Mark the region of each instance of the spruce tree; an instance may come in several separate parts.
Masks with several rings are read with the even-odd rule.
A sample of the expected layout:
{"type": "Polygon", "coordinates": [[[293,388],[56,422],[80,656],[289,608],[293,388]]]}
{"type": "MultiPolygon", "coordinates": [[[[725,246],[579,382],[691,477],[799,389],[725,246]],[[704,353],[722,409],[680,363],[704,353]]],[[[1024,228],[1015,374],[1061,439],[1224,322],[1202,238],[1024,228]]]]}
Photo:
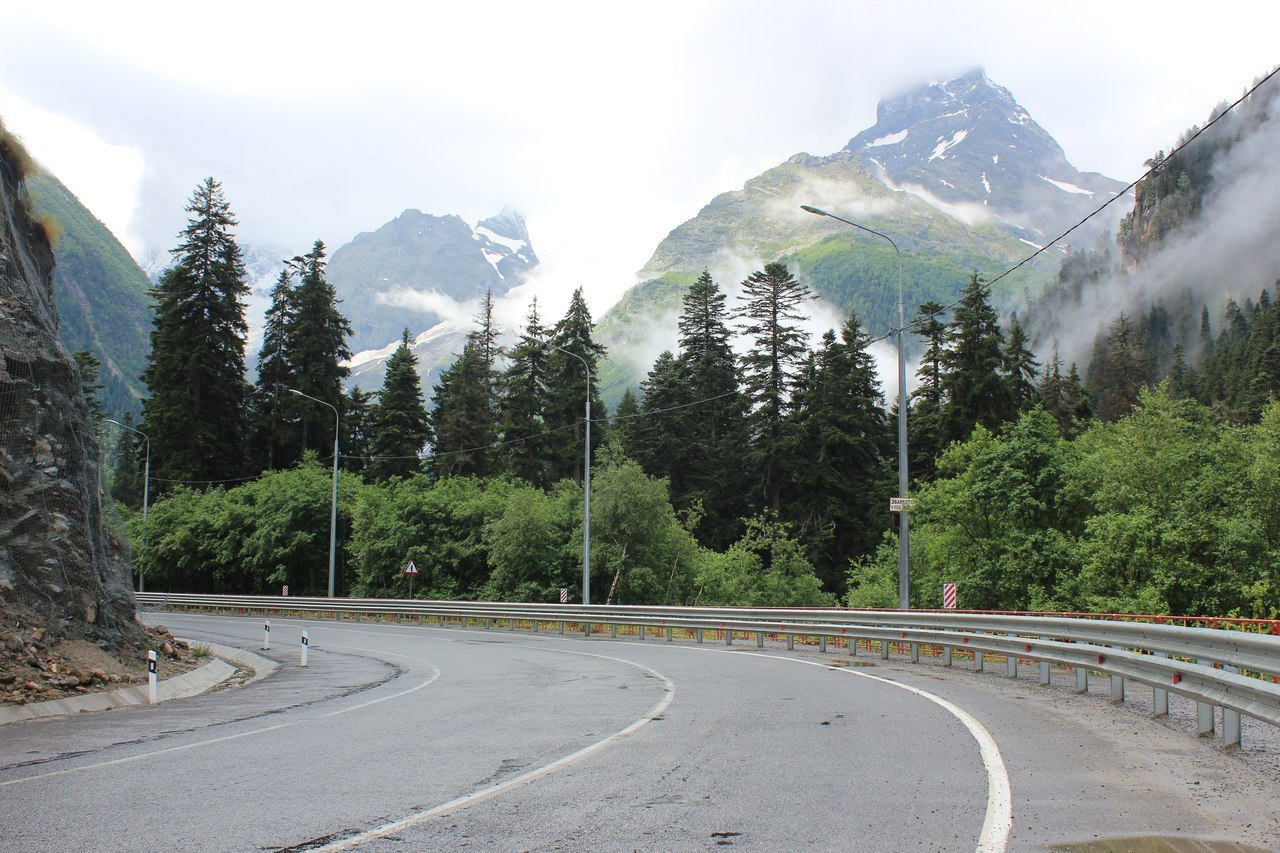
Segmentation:
{"type": "Polygon", "coordinates": [[[1039,365],[1029,347],[1029,341],[1015,311],[1011,317],[1005,353],[1004,369],[1008,378],[1009,392],[1015,412],[1027,411],[1034,406],[1037,396],[1037,380],[1039,376],[1039,365]]]}
{"type": "Polygon", "coordinates": [[[650,476],[667,479],[673,506],[680,509],[689,489],[686,479],[695,450],[687,433],[688,413],[683,408],[691,399],[685,373],[673,354],[668,350],[660,354],[641,385],[640,417],[631,428],[634,458],[650,476]]]}
{"type": "Polygon", "coordinates": [[[244,470],[246,394],[244,348],[247,331],[243,300],[247,292],[242,254],[231,232],[237,222],[218,182],[209,177],[196,189],[186,210],[192,215],[173,253],[175,264],[165,271],[153,293],[156,309],[151,351],[143,379],[152,394],[144,403],[140,429],[151,438],[153,476],[161,482],[186,481],[197,486],[238,477],[244,470]]]}
{"type": "Polygon", "coordinates": [[[371,417],[372,424],[367,475],[371,480],[384,482],[394,477],[409,477],[422,471],[421,453],[430,439],[428,416],[422,394],[416,359],[410,348],[410,334],[406,327],[400,344],[387,361],[384,381],[371,417]]]}
{"type": "Polygon", "coordinates": [[[1136,329],[1125,314],[1121,313],[1112,322],[1107,336],[1100,349],[1095,351],[1094,361],[1090,368],[1092,376],[1091,383],[1098,417],[1105,422],[1113,422],[1127,415],[1138,400],[1139,392],[1151,382],[1149,359],[1136,329]]]}
{"type": "Polygon", "coordinates": [[[432,454],[428,460],[428,470],[436,480],[452,476],[486,476],[492,472],[496,449],[495,418],[492,399],[488,392],[489,373],[478,336],[469,335],[456,361],[441,374],[433,392],[433,407],[428,417],[429,432],[433,439],[432,454]]]}
{"type": "Polygon", "coordinates": [[[295,309],[293,304],[294,266],[287,261],[270,293],[270,303],[264,317],[263,338],[258,355],[257,377],[252,398],[250,450],[252,457],[252,467],[254,471],[273,470],[295,464],[301,457],[301,441],[297,423],[287,417],[285,413],[296,409],[295,397],[286,392],[293,382],[286,347],[290,329],[295,319],[295,309]]]}
{"type": "Polygon", "coordinates": [[[993,429],[1014,417],[1016,409],[1004,370],[1006,361],[1003,335],[996,312],[989,302],[989,289],[975,271],[965,289],[948,326],[946,351],[943,360],[942,390],[944,397],[940,420],[940,447],[952,441],[966,439],[976,425],[981,424],[993,429]]]}
{"type": "Polygon", "coordinates": [[[814,370],[804,389],[798,393],[795,419],[800,450],[795,456],[795,478],[789,489],[785,516],[792,521],[826,590],[842,593],[850,560],[872,553],[889,524],[885,496],[894,493],[894,433],[886,415],[883,396],[869,349],[870,339],[853,313],[842,327],[839,339],[830,331],[823,336],[822,346],[812,359],[814,370]]]}
{"type": "Polygon", "coordinates": [[[680,412],[681,431],[690,442],[682,494],[672,489],[673,504],[681,511],[701,505],[701,517],[693,532],[703,546],[724,550],[742,534],[741,519],[750,514],[748,473],[741,463],[742,449],[748,446],[747,400],[741,388],[737,359],[732,349],[726,297],[705,269],[683,297],[683,310],[678,324],[680,349],[678,359],[683,378],[686,409],[680,412]]]}
{"type": "Polygon", "coordinates": [[[764,505],[776,513],[791,461],[788,449],[793,444],[788,434],[787,415],[791,394],[805,364],[807,336],[797,323],[804,318],[798,307],[813,297],[808,287],[797,281],[783,264],[774,262],[742,281],[744,303],[737,316],[744,321],[740,328],[753,344],[741,360],[744,390],[752,406],[748,420],[751,436],[749,459],[755,471],[764,505]]]}
{"type": "Polygon", "coordinates": [[[1063,375],[1057,340],[1055,339],[1050,363],[1044,372],[1038,391],[1042,406],[1056,420],[1061,435],[1065,438],[1073,438],[1081,432],[1090,416],[1088,408],[1088,396],[1080,381],[1076,366],[1072,364],[1068,375],[1063,375]]]}
{"type": "MultiPolygon", "coordinates": [[[[343,363],[352,356],[345,340],[352,333],[349,321],[339,311],[334,287],[325,279],[325,245],[318,239],[308,254],[297,260],[298,284],[292,293],[293,311],[292,322],[288,324],[284,342],[291,388],[340,409],[344,400],[343,383],[350,371],[343,363]]],[[[291,415],[300,426],[299,457],[304,450],[315,450],[323,460],[332,454],[333,426],[328,408],[295,395],[287,395],[286,417],[291,415]]]]}
{"type": "Polygon", "coordinates": [[[343,416],[341,423],[341,439],[342,465],[343,469],[355,474],[363,474],[367,466],[371,451],[375,394],[353,386],[347,394],[342,408],[343,416]]]}
{"type": "Polygon", "coordinates": [[[550,435],[552,480],[571,478],[581,482],[583,474],[585,431],[584,418],[589,407],[592,424],[592,457],[605,436],[605,409],[599,397],[598,364],[607,350],[592,338],[594,324],[580,287],[573,294],[565,316],[555,325],[550,341],[556,347],[548,355],[548,398],[545,416],[548,430],[557,430],[550,435]],[[589,405],[587,389],[588,380],[590,384],[589,405]]]}
{"type": "Polygon", "coordinates": [[[499,379],[501,394],[498,399],[498,415],[503,443],[499,450],[500,468],[536,486],[547,488],[551,486],[550,437],[545,435],[549,349],[546,345],[550,332],[539,320],[536,297],[531,306],[524,330],[517,344],[510,352],[508,366],[499,379]]]}
{"type": "Polygon", "coordinates": [[[933,480],[936,459],[946,445],[942,433],[942,406],[944,397],[942,383],[947,327],[941,318],[945,308],[941,303],[931,300],[919,305],[913,328],[914,332],[925,339],[926,349],[916,373],[919,383],[911,395],[908,423],[908,444],[911,450],[912,474],[918,480],[933,480]]]}
{"type": "Polygon", "coordinates": [[[637,461],[635,431],[641,418],[641,413],[638,401],[632,388],[628,386],[610,418],[609,441],[627,458],[637,461]]]}

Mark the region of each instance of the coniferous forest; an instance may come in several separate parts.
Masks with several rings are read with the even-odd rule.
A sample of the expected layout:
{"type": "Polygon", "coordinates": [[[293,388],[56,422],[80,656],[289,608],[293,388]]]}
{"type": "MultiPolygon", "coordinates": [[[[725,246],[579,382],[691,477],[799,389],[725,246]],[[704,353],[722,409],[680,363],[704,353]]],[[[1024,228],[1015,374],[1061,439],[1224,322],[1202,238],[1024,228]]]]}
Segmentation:
{"type": "MultiPolygon", "coordinates": [[[[661,353],[642,382],[608,413],[595,380],[605,356],[581,288],[558,321],[545,318],[535,300],[520,330],[500,329],[486,298],[462,349],[425,403],[407,329],[377,392],[345,391],[348,325],[326,276],[323,243],[288,261],[274,289],[252,385],[245,365],[244,273],[231,206],[212,178],[193,193],[173,262],[155,288],[156,324],[144,379],[150,391],[138,428],[150,438],[152,504],[142,525],[143,440],[127,432],[116,449],[111,494],[128,510],[134,565],[153,590],[317,594],[325,590],[334,441],[339,472],[338,595],[406,597],[405,563],[416,563],[416,597],[555,601],[562,587],[578,598],[581,583],[585,456],[591,457],[591,569],[595,603],[893,607],[897,601],[897,530],[887,500],[896,493],[896,407],[887,403],[869,349],[874,342],[856,315],[812,341],[800,326],[813,295],[784,263],[768,263],[737,285],[737,300],[705,270],[684,294],[676,350],[661,353]]],[[[1111,318],[1084,366],[1063,363],[1056,340],[1042,364],[1030,344],[1047,317],[1079,304],[1114,264],[1106,243],[1066,256],[1057,280],[1018,313],[1003,316],[977,272],[953,305],[921,304],[909,331],[923,347],[909,404],[912,606],[940,607],[942,583],[957,582],[961,608],[1280,616],[1280,322],[1273,290],[1211,306],[1187,292],[1111,318]]],[[[1114,246],[1131,265],[1194,218],[1206,170],[1202,159],[1159,155],[1114,246]]],[[[87,363],[86,395],[96,392],[87,363]]]]}

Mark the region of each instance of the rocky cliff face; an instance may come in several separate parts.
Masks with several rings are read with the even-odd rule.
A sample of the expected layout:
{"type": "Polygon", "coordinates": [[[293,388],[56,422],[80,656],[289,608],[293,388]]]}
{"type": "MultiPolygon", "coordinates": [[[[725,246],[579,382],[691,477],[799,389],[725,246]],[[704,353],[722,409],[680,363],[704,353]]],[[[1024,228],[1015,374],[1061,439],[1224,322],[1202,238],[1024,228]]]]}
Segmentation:
{"type": "Polygon", "coordinates": [[[54,297],[53,258],[47,226],[32,215],[22,176],[31,167],[17,142],[0,127],[0,356],[0,576],[0,634],[9,653],[30,654],[33,631],[47,644],[62,639],[89,640],[114,650],[139,643],[145,633],[135,617],[126,546],[112,536],[103,521],[99,449],[75,364],[59,339],[54,297]]]}

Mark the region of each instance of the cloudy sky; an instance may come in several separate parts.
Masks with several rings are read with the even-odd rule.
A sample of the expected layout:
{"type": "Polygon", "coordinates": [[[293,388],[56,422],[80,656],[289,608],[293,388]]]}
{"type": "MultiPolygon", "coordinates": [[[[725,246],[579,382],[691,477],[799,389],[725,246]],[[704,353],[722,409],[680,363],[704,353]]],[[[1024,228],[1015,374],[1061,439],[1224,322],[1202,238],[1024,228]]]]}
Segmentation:
{"type": "Polygon", "coordinates": [[[545,269],[569,287],[583,285],[597,317],[628,284],[661,238],[712,198],[798,152],[830,154],[873,121],[880,97],[981,66],[1060,141],[1075,166],[1129,182],[1141,172],[1143,161],[1279,62],[1280,5],[1273,2],[1074,2],[1070,3],[819,0],[651,0],[647,2],[295,3],[222,1],[217,3],[28,3],[5,11],[0,37],[0,119],[140,257],[172,247],[192,189],[207,174],[221,180],[240,221],[241,242],[298,253],[319,237],[333,248],[411,208],[474,222],[510,205],[524,213],[545,269]]]}

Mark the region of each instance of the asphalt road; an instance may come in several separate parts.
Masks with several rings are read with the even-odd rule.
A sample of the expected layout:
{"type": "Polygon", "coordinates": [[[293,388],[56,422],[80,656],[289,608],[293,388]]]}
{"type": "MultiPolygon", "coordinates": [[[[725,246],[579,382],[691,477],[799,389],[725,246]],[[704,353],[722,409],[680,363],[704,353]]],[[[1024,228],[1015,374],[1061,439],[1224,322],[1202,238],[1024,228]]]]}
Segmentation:
{"type": "MultiPolygon", "coordinates": [[[[264,850],[303,849],[698,850],[731,846],[768,850],[917,850],[1044,849],[1051,843],[1160,832],[1264,843],[1280,836],[1276,780],[1241,777],[1248,768],[1207,744],[1122,711],[995,676],[860,658],[867,666],[832,666],[834,657],[813,652],[578,638],[428,627],[273,620],[271,656],[284,664],[273,676],[246,687],[148,707],[4,726],[0,733],[0,846],[4,850],[264,850]],[[311,637],[310,667],[298,667],[298,637],[305,624],[311,637]]],[[[251,649],[261,645],[261,619],[148,614],[180,636],[251,649]]]]}

